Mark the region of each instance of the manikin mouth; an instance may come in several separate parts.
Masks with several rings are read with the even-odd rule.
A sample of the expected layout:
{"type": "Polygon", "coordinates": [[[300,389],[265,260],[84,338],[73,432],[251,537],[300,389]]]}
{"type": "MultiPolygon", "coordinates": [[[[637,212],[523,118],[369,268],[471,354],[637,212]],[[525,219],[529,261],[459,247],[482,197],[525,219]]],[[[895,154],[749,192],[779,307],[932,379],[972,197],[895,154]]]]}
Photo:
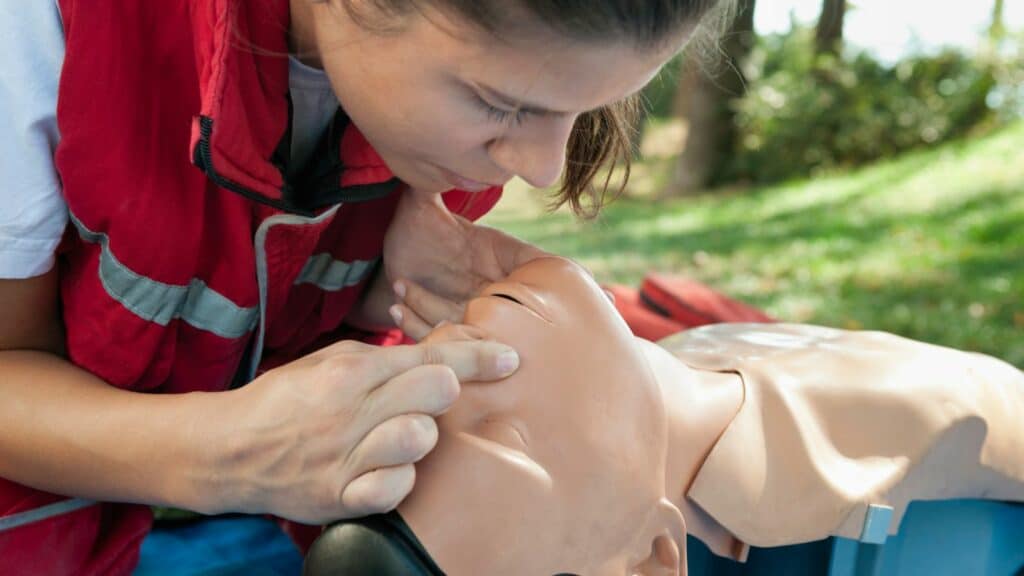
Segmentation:
{"type": "Polygon", "coordinates": [[[479,427],[478,431],[484,436],[491,440],[496,441],[511,448],[525,452],[529,449],[527,442],[520,428],[514,424],[508,421],[491,418],[487,418],[479,427]]]}
{"type": "Polygon", "coordinates": [[[507,422],[490,420],[473,431],[460,431],[455,434],[465,442],[475,445],[496,457],[522,469],[535,477],[542,478],[547,483],[551,483],[551,478],[547,470],[531,457],[528,453],[524,438],[518,429],[507,422]]]}

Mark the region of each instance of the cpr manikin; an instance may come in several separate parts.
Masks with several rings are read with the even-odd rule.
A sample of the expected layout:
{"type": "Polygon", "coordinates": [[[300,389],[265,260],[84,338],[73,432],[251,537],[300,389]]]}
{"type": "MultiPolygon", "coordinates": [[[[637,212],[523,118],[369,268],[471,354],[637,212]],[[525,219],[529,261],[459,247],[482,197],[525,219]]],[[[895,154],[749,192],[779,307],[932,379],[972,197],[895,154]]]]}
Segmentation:
{"type": "MultiPolygon", "coordinates": [[[[512,377],[496,383],[467,385],[451,410],[440,418],[438,447],[417,466],[416,487],[394,514],[333,525],[315,544],[307,560],[307,574],[401,573],[590,575],[685,574],[686,529],[717,553],[742,559],[749,545],[772,546],[816,540],[833,534],[861,538],[872,511],[884,508],[893,514],[884,529],[895,530],[909,500],[969,497],[1024,501],[1024,374],[999,361],[878,333],[856,333],[799,325],[719,325],[683,332],[656,345],[634,338],[595,282],[580,267],[560,258],[541,258],[524,266],[468,304],[464,324],[518,349],[522,366],[512,377]]],[[[465,328],[448,326],[430,338],[458,338],[465,328]]]]}

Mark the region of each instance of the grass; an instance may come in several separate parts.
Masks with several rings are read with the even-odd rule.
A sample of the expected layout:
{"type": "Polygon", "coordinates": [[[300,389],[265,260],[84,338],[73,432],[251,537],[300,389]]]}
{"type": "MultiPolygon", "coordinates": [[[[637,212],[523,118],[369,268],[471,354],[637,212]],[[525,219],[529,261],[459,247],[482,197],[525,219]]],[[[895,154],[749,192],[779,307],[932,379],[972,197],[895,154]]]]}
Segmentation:
{"type": "MultiPolygon", "coordinates": [[[[484,222],[583,263],[602,281],[636,285],[649,269],[688,275],[733,296],[763,308],[780,319],[842,327],[879,329],[934,343],[991,354],[1024,368],[1024,123],[1018,123],[984,138],[948,144],[847,173],[743,191],[726,191],[679,199],[623,198],[610,205],[595,222],[580,222],[564,211],[546,213],[538,193],[514,186],[484,222]]],[[[644,181],[663,182],[668,161],[655,159],[639,167],[644,181]]],[[[651,190],[631,189],[631,196],[646,196],[651,190]]]]}

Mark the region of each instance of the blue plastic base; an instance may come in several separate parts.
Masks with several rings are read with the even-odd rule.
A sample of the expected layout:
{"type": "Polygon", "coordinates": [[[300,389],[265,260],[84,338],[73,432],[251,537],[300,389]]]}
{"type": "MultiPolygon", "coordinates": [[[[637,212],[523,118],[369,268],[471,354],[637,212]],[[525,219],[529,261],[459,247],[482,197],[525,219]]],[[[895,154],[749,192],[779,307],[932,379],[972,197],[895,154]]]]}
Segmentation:
{"type": "Polygon", "coordinates": [[[752,547],[747,563],[741,564],[712,555],[702,543],[692,538],[687,543],[690,576],[734,576],[763,575],[810,576],[1015,576],[1024,571],[1024,505],[979,500],[952,500],[932,502],[915,502],[911,504],[896,535],[889,537],[884,544],[867,544],[843,538],[834,538],[800,545],[765,549],[752,547]]]}
{"type": "MultiPolygon", "coordinates": [[[[752,548],[747,563],[742,564],[712,555],[702,543],[691,537],[687,547],[689,570],[691,576],[1001,576],[1017,576],[1024,568],[1024,505],[972,500],[916,502],[909,507],[898,533],[879,546],[841,538],[776,548],[752,548]]],[[[255,517],[222,517],[171,527],[158,527],[143,542],[140,564],[134,575],[273,576],[293,576],[301,573],[302,558],[290,540],[273,521],[255,517]]]]}

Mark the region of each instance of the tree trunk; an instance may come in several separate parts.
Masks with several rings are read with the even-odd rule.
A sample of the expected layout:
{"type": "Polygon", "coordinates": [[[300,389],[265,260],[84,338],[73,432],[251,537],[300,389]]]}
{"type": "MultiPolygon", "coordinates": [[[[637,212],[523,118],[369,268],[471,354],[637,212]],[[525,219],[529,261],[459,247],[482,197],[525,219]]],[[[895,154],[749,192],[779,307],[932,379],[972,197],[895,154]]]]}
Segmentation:
{"type": "Polygon", "coordinates": [[[677,80],[676,81],[677,85],[673,94],[673,98],[671,106],[671,117],[685,119],[689,116],[691,96],[695,86],[695,82],[698,77],[699,67],[687,58],[679,58],[678,67],[676,71],[677,80]]]}
{"type": "Polygon", "coordinates": [[[1004,0],[994,0],[991,23],[989,29],[989,39],[993,44],[997,44],[1001,41],[1005,34],[1004,11],[1004,0]]]}
{"type": "Polygon", "coordinates": [[[676,166],[672,184],[665,195],[684,195],[704,189],[715,181],[722,172],[735,146],[734,102],[744,94],[745,81],[740,68],[754,45],[753,19],[755,0],[739,0],[736,18],[723,38],[722,45],[724,62],[718,68],[721,73],[714,74],[705,70],[697,63],[684,60],[675,107],[686,113],[687,133],[682,153],[676,166]]]}
{"type": "Polygon", "coordinates": [[[843,28],[846,6],[846,0],[823,0],[822,9],[816,29],[816,48],[818,54],[838,54],[842,46],[843,28]]]}
{"type": "Polygon", "coordinates": [[[635,119],[634,130],[630,133],[631,156],[635,159],[639,159],[641,147],[646,130],[647,123],[650,115],[646,106],[640,106],[635,119]]]}

